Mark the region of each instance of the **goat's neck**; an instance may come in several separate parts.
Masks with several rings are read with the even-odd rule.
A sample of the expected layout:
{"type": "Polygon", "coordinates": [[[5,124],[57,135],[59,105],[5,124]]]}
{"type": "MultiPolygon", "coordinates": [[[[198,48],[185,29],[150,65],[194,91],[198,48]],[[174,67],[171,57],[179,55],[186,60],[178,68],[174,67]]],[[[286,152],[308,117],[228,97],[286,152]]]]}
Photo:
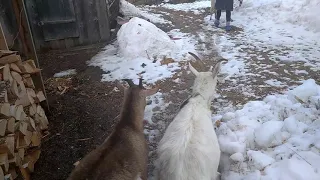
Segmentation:
{"type": "Polygon", "coordinates": [[[143,131],[143,122],[144,112],[144,108],[140,108],[143,106],[139,105],[139,104],[141,100],[140,97],[135,97],[131,94],[129,93],[125,98],[123,104],[120,116],[120,119],[119,126],[123,127],[124,126],[128,126],[140,131],[143,131]]]}
{"type": "Polygon", "coordinates": [[[212,100],[212,97],[206,97],[202,95],[199,93],[194,93],[196,94],[192,95],[192,98],[197,99],[197,101],[201,104],[203,104],[206,108],[210,108],[212,100]]]}

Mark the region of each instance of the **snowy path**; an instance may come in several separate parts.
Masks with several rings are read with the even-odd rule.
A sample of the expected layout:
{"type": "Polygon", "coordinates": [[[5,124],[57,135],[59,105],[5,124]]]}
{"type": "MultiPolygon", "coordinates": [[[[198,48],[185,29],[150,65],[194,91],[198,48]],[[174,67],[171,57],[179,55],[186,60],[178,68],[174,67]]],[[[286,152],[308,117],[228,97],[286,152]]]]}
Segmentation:
{"type": "MultiPolygon", "coordinates": [[[[153,7],[149,10],[163,15],[168,20],[173,22],[164,28],[170,29],[175,28],[179,29],[183,32],[194,34],[197,38],[196,50],[208,60],[210,66],[210,61],[219,55],[229,60],[229,63],[224,67],[223,72],[229,74],[226,83],[222,89],[225,95],[232,96],[232,100],[238,102],[260,98],[264,97],[268,94],[282,91],[302,83],[300,81],[311,78],[318,80],[320,61],[320,44],[315,40],[320,39],[320,33],[314,33],[301,28],[288,22],[280,24],[271,20],[267,21],[268,17],[264,14],[254,13],[249,3],[244,3],[242,7],[233,12],[234,25],[236,30],[230,33],[226,33],[223,29],[218,29],[213,27],[213,21],[209,21],[209,15],[208,8],[211,2],[205,1],[201,1],[196,3],[175,5],[166,5],[163,7],[153,7]]],[[[222,26],[225,22],[225,18],[223,13],[221,21],[222,26]]],[[[160,27],[165,26],[161,23],[160,27]]]]}
{"type": "Polygon", "coordinates": [[[168,28],[178,28],[185,32],[194,34],[198,41],[196,50],[204,57],[209,66],[214,58],[219,55],[230,60],[222,70],[229,75],[225,83],[219,87],[221,96],[213,105],[219,113],[212,118],[221,122],[217,132],[223,154],[221,164],[222,179],[230,180],[249,179],[316,179],[320,179],[319,168],[320,148],[317,142],[320,137],[319,124],[319,87],[310,81],[299,89],[295,91],[286,93],[287,95],[268,96],[264,101],[249,102],[244,108],[236,111],[227,103],[231,101],[233,105],[244,104],[250,100],[262,99],[270,94],[286,92],[289,88],[297,86],[307,79],[317,79],[319,74],[320,52],[320,45],[317,41],[320,34],[309,31],[299,26],[286,22],[280,24],[270,19],[261,8],[256,13],[250,4],[245,3],[243,7],[233,13],[235,31],[228,33],[221,29],[213,28],[213,22],[209,20],[208,9],[204,9],[206,2],[198,2],[198,6],[184,4],[150,8],[151,11],[162,14],[172,22],[168,28]],[[308,103],[292,98],[293,94],[299,97],[304,95],[312,101],[308,103]]]}
{"type": "MultiPolygon", "coordinates": [[[[178,111],[179,105],[189,94],[189,88],[192,84],[193,78],[186,69],[186,61],[191,59],[180,55],[187,51],[194,50],[203,58],[208,68],[215,63],[217,57],[221,56],[228,59],[228,63],[224,65],[222,71],[228,75],[225,82],[218,86],[219,97],[213,103],[213,120],[219,122],[217,132],[223,154],[221,164],[222,179],[231,180],[246,179],[250,180],[263,179],[308,179],[312,180],[320,179],[320,124],[319,120],[320,102],[320,87],[314,83],[320,84],[319,78],[320,56],[320,29],[317,25],[320,21],[304,21],[300,24],[293,20],[291,16],[298,12],[305,13],[294,16],[301,21],[310,16],[304,8],[314,9],[312,6],[320,6],[315,0],[301,0],[300,4],[292,5],[293,0],[246,0],[242,7],[233,12],[235,30],[229,33],[213,27],[213,21],[209,21],[209,13],[210,1],[198,1],[194,3],[186,4],[141,7],[144,15],[162,29],[175,38],[182,39],[174,41],[182,48],[180,54],[174,58],[175,62],[166,67],[159,63],[150,62],[150,58],[135,59],[128,63],[120,58],[114,45],[109,46],[95,58],[93,65],[100,66],[107,72],[103,79],[111,81],[126,77],[135,78],[141,70],[149,83],[160,83],[162,92],[151,98],[152,104],[146,107],[146,118],[151,124],[146,126],[145,132],[149,137],[150,146],[149,161],[149,175],[152,175],[156,155],[155,150],[163,132],[178,111]],[[293,91],[287,91],[303,83],[306,83],[293,91]],[[139,66],[142,63],[146,64],[147,68],[139,66]]],[[[220,24],[224,23],[224,12],[220,24]]]]}
{"type": "MultiPolygon", "coordinates": [[[[267,5],[256,8],[252,7],[250,3],[244,5],[233,13],[234,25],[240,29],[228,34],[219,29],[213,28],[213,22],[209,20],[208,15],[205,19],[207,24],[206,28],[215,35],[215,39],[217,46],[222,56],[231,60],[236,67],[232,73],[236,76],[244,76],[244,83],[250,86],[250,84],[260,88],[287,88],[298,83],[308,77],[316,78],[319,73],[320,61],[320,43],[318,40],[320,37],[320,33],[315,33],[307,30],[300,26],[284,21],[280,23],[274,19],[279,17],[272,10],[272,6],[267,5]]],[[[254,94],[260,96],[256,89],[247,89],[254,94]]],[[[280,8],[278,12],[282,13],[280,8]]],[[[224,17],[221,22],[224,23],[224,17]]]]}

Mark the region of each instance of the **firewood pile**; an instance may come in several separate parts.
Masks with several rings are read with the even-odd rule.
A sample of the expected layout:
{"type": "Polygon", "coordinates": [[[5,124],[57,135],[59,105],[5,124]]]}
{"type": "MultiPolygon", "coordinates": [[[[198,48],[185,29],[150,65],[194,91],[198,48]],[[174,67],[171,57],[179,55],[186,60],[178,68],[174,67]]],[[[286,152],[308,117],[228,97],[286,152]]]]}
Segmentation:
{"type": "Polygon", "coordinates": [[[37,68],[33,60],[22,61],[20,56],[15,51],[0,50],[0,134],[0,180],[5,179],[15,179],[18,173],[20,172],[24,179],[30,179],[29,174],[34,171],[34,165],[39,158],[40,154],[40,148],[41,140],[45,134],[48,127],[48,120],[43,109],[39,103],[46,100],[44,93],[41,89],[41,85],[38,85],[34,79],[34,77],[39,76],[40,69],[37,68]]]}

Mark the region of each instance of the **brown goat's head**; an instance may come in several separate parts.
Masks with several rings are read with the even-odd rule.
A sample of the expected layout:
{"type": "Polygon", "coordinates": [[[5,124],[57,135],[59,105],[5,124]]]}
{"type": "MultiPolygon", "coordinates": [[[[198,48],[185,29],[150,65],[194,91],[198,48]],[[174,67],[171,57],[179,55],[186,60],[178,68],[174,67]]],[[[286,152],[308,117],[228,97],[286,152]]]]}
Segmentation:
{"type": "Polygon", "coordinates": [[[123,79],[129,84],[129,88],[126,88],[122,86],[121,87],[124,91],[124,96],[126,99],[130,96],[131,100],[135,102],[135,106],[144,109],[146,105],[146,97],[153,95],[158,92],[159,88],[160,87],[156,87],[152,89],[146,89],[144,88],[142,83],[143,79],[141,77],[139,80],[139,84],[137,85],[135,85],[131,79],[123,79]]]}

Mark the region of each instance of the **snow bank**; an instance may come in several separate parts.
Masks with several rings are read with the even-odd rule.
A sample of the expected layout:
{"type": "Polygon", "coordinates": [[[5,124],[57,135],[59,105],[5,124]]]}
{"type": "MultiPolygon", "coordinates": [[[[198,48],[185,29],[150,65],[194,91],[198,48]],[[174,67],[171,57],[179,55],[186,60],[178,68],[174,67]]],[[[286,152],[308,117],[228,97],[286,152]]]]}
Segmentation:
{"type": "Polygon", "coordinates": [[[178,47],[176,45],[165,32],[158,28],[153,24],[149,22],[139,18],[135,17],[121,27],[117,35],[119,44],[120,52],[121,56],[130,58],[145,57],[145,58],[152,57],[168,56],[171,57],[173,51],[177,50],[178,47]]]}
{"type": "Polygon", "coordinates": [[[320,108],[320,86],[317,85],[314,80],[306,80],[303,84],[293,89],[282,95],[269,95],[262,101],[252,101],[244,105],[242,109],[213,117],[213,119],[221,119],[220,127],[217,129],[217,133],[222,153],[221,163],[222,173],[222,179],[234,180],[247,179],[261,179],[265,180],[274,179],[292,179],[301,180],[308,179],[313,180],[320,179],[320,108]]]}
{"type": "Polygon", "coordinates": [[[291,91],[290,90],[290,95],[292,95],[298,98],[304,102],[307,102],[309,99],[309,97],[316,96],[318,93],[320,89],[318,86],[315,86],[315,80],[311,79],[309,80],[308,80],[302,85],[298,87],[291,91]]]}
{"type": "Polygon", "coordinates": [[[251,161],[252,165],[258,169],[258,170],[262,170],[266,167],[270,165],[276,161],[271,157],[259,151],[254,151],[250,150],[246,152],[249,158],[249,161],[251,161]]]}
{"type": "Polygon", "coordinates": [[[266,171],[266,176],[263,177],[263,180],[273,179],[277,179],[294,180],[292,179],[299,180],[316,180],[320,178],[319,173],[316,172],[314,168],[307,163],[307,162],[300,158],[297,158],[297,156],[295,156],[290,159],[282,160],[284,161],[277,162],[266,168],[265,173],[266,171]]]}
{"type": "Polygon", "coordinates": [[[283,122],[281,121],[268,121],[264,123],[259,127],[255,130],[255,141],[258,146],[268,148],[266,147],[270,147],[281,144],[282,142],[280,138],[280,140],[276,137],[280,135],[282,127],[283,127],[283,122]]]}

